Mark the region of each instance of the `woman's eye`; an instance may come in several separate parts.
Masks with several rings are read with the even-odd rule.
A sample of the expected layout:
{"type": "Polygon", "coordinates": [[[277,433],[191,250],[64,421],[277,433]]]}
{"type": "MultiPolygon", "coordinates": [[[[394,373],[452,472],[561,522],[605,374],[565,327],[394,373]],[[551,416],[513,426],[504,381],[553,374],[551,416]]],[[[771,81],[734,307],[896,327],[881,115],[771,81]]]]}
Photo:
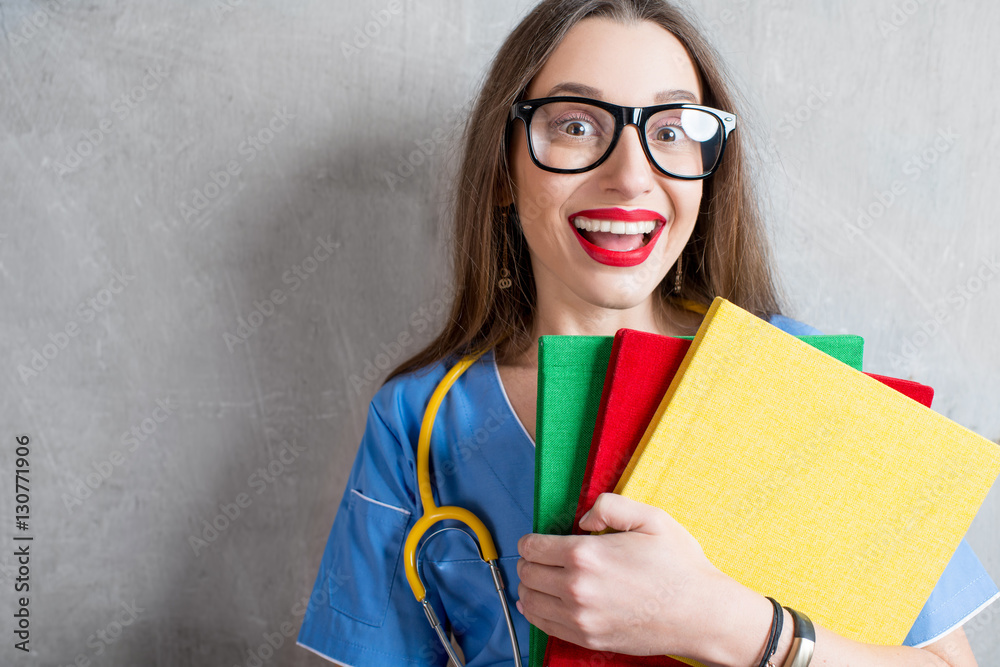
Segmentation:
{"type": "Polygon", "coordinates": [[[583,120],[570,120],[557,124],[557,128],[562,132],[567,135],[575,137],[587,137],[585,136],[596,134],[595,126],[591,123],[583,120]]]}
{"type": "Polygon", "coordinates": [[[664,126],[657,130],[654,136],[656,141],[666,143],[678,141],[683,139],[682,131],[678,128],[668,126],[664,126]]]}

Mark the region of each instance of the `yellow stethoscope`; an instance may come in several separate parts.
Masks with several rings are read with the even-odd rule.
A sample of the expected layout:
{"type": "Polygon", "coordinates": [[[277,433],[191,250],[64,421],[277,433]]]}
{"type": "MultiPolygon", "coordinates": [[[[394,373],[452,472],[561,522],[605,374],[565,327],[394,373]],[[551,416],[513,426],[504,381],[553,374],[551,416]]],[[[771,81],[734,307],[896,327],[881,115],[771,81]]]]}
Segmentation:
{"type": "Polygon", "coordinates": [[[407,579],[418,602],[422,605],[428,620],[451,659],[456,665],[463,666],[442,628],[442,624],[429,602],[426,589],[420,577],[417,566],[417,545],[430,527],[443,520],[450,519],[462,522],[472,530],[476,537],[480,557],[489,565],[495,588],[499,596],[512,644],[516,667],[522,667],[521,659],[511,614],[505,597],[503,580],[498,564],[498,554],[490,532],[479,518],[469,510],[455,506],[438,507],[433,499],[429,469],[429,457],[431,436],[438,409],[448,391],[455,382],[484,352],[479,352],[463,357],[441,380],[432,394],[424,414],[419,435],[416,471],[423,514],[416,522],[407,536],[404,546],[404,566],[407,579]]]}

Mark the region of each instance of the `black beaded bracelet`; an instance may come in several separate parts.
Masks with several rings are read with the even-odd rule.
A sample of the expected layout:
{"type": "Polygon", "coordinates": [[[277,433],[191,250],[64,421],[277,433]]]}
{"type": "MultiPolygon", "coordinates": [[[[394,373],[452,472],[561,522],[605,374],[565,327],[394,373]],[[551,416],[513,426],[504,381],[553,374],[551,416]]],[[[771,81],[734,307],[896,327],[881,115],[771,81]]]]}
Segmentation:
{"type": "Polygon", "coordinates": [[[783,610],[781,605],[773,598],[767,597],[773,607],[773,615],[772,622],[767,642],[765,646],[763,656],[758,667],[771,667],[770,660],[776,652],[781,633],[783,622],[783,610]]]}

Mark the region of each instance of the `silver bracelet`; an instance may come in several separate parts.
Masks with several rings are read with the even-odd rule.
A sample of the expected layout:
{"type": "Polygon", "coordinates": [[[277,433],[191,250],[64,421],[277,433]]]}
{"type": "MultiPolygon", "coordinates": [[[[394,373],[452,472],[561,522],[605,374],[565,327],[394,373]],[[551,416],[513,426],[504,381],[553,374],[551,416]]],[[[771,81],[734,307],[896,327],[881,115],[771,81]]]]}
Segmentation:
{"type": "Polygon", "coordinates": [[[789,654],[782,667],[808,667],[813,656],[815,645],[815,629],[810,619],[804,614],[789,607],[785,607],[793,619],[794,634],[789,654]]]}

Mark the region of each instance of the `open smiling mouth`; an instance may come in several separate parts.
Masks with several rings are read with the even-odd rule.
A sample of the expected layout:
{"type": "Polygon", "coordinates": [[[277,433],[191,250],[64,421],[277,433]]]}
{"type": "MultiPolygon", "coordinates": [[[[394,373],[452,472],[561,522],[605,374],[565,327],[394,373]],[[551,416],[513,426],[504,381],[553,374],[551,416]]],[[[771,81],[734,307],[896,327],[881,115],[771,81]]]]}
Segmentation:
{"type": "Polygon", "coordinates": [[[634,266],[642,263],[652,251],[660,234],[666,225],[663,216],[655,212],[644,210],[627,211],[623,209],[597,209],[577,212],[569,217],[569,223],[582,247],[593,260],[606,265],[624,267],[634,266]]]}

